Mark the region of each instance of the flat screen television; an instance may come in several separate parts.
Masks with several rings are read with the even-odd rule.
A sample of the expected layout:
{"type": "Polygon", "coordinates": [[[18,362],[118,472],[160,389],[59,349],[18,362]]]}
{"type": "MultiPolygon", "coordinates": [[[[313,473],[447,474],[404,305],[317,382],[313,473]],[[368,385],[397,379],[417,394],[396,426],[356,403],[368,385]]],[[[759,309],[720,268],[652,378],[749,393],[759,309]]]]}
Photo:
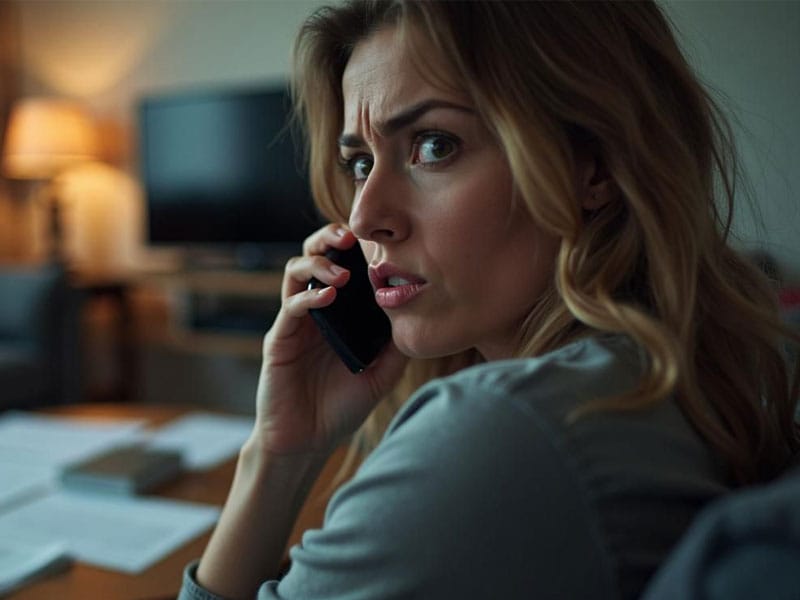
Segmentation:
{"type": "Polygon", "coordinates": [[[297,251],[303,239],[318,227],[321,221],[311,199],[299,136],[289,129],[290,101],[286,86],[273,86],[256,89],[227,89],[181,92],[144,97],[139,103],[138,116],[140,169],[146,198],[148,239],[150,244],[227,252],[246,247],[251,255],[261,252],[268,262],[271,256],[281,260],[297,251]]]}

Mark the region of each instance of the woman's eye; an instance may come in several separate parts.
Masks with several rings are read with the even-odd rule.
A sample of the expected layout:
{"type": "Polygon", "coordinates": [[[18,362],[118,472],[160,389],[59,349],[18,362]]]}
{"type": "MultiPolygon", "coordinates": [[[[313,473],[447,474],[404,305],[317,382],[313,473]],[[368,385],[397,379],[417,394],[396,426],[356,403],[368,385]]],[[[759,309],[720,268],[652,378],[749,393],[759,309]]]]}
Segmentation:
{"type": "Polygon", "coordinates": [[[440,134],[430,134],[421,137],[415,146],[413,161],[415,163],[427,164],[434,163],[444,160],[454,153],[458,149],[457,141],[447,136],[440,134]]]}
{"type": "Polygon", "coordinates": [[[352,176],[355,181],[362,181],[366,179],[370,172],[373,166],[373,160],[371,157],[363,156],[357,156],[347,161],[352,176]]]}

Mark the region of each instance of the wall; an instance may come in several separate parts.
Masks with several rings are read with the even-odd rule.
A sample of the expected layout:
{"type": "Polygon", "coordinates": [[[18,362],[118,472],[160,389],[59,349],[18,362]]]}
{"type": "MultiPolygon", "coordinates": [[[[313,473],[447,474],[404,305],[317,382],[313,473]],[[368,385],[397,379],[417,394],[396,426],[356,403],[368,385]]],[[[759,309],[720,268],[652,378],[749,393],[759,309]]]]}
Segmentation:
{"type": "Polygon", "coordinates": [[[319,2],[304,0],[234,0],[177,1],[155,0],[39,0],[20,3],[24,72],[23,88],[28,93],[59,93],[86,99],[100,115],[130,120],[136,99],[141,95],[177,88],[270,80],[284,77],[288,71],[290,47],[296,30],[302,20],[319,2]]]}
{"type": "Polygon", "coordinates": [[[800,284],[800,105],[800,1],[662,1],[680,32],[683,45],[702,78],[715,89],[732,115],[743,165],[752,188],[755,206],[751,208],[742,202],[736,213],[735,226],[741,238],[741,245],[747,248],[763,246],[777,258],[787,279],[800,284]]]}

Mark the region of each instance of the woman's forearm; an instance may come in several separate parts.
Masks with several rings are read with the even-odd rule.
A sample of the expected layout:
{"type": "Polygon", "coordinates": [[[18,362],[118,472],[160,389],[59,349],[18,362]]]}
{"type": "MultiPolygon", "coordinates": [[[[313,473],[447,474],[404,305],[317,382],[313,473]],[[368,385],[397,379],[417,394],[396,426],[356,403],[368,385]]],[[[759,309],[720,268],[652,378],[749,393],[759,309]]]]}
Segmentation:
{"type": "Polygon", "coordinates": [[[233,598],[253,598],[261,582],[277,577],[289,535],[300,509],[326,461],[328,455],[310,455],[283,457],[272,456],[259,449],[257,441],[251,440],[245,445],[240,453],[234,480],[218,524],[202,557],[197,572],[198,583],[209,590],[223,596],[233,598]]]}

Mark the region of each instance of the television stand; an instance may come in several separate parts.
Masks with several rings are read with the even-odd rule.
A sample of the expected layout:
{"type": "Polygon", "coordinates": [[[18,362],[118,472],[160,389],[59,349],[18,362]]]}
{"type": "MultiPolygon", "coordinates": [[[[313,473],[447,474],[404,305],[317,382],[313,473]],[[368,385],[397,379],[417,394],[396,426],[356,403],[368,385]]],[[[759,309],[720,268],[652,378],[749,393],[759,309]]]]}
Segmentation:
{"type": "Polygon", "coordinates": [[[269,328],[280,307],[281,289],[284,270],[264,271],[245,271],[240,269],[212,268],[207,262],[202,269],[182,269],[150,274],[138,278],[141,283],[163,290],[167,295],[169,306],[167,325],[167,336],[172,344],[189,352],[233,354],[252,357],[260,356],[263,336],[269,328]]]}

